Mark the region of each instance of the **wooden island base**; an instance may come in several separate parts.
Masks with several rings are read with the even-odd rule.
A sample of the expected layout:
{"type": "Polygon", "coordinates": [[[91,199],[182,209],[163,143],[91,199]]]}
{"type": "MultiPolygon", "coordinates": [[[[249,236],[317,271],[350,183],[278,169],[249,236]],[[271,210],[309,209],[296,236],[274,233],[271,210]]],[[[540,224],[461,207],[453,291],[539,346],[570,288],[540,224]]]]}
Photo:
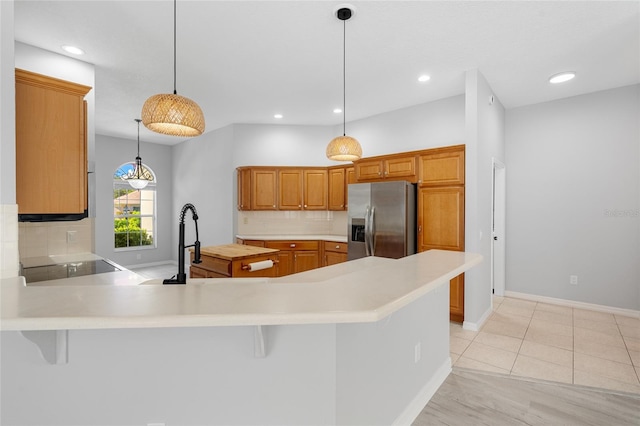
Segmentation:
{"type": "Polygon", "coordinates": [[[192,250],[190,254],[191,265],[190,270],[190,278],[240,278],[263,277],[277,277],[275,264],[276,265],[278,261],[278,254],[279,250],[238,244],[230,244],[226,245],[202,247],[201,252],[201,257],[202,263],[193,266],[194,254],[192,250]],[[264,262],[269,261],[273,262],[273,266],[266,269],[252,270],[259,262],[264,262]]]}

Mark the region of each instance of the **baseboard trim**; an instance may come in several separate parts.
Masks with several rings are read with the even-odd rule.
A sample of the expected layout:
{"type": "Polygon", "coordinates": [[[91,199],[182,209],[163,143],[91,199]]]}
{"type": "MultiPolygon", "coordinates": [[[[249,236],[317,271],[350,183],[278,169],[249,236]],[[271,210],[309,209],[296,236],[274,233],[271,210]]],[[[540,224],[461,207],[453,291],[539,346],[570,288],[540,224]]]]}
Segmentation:
{"type": "Polygon", "coordinates": [[[451,358],[447,357],[445,361],[438,369],[432,377],[418,393],[393,423],[393,425],[400,426],[411,425],[416,419],[433,396],[452,371],[451,362],[451,358]]]}
{"type": "Polygon", "coordinates": [[[485,311],[485,312],[477,322],[474,322],[464,321],[462,327],[463,329],[473,331],[479,331],[484,324],[488,319],[489,318],[493,311],[491,305],[488,310],[485,311]]]}
{"type": "Polygon", "coordinates": [[[535,295],[510,291],[505,291],[505,297],[515,298],[520,299],[546,303],[556,305],[589,310],[637,318],[640,318],[640,311],[630,309],[620,308],[603,305],[589,303],[569,300],[535,295]]]}

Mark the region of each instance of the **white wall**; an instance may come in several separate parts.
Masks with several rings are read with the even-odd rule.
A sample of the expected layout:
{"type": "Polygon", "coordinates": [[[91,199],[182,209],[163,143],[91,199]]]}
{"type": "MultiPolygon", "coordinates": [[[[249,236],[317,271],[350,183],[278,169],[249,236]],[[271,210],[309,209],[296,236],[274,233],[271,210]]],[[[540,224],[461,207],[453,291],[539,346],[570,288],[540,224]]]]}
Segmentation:
{"type": "MultiPolygon", "coordinates": [[[[360,142],[365,157],[454,145],[465,144],[465,95],[459,95],[362,119],[347,123],[346,128],[347,135],[354,137],[360,142]]],[[[335,126],[332,138],[342,134],[342,126],[335,126]]]]}
{"type": "Polygon", "coordinates": [[[507,239],[506,290],[636,310],[640,309],[640,170],[640,86],[636,85],[507,110],[507,239]],[[569,275],[578,275],[578,286],[569,285],[569,275]]]}
{"type": "Polygon", "coordinates": [[[465,274],[465,326],[474,329],[481,325],[491,311],[491,284],[492,178],[493,168],[492,157],[504,162],[505,152],[505,110],[482,74],[477,70],[469,70],[466,75],[466,128],[465,219],[465,251],[482,254],[485,258],[482,263],[465,274]],[[489,102],[492,95],[494,100],[489,102]]]}
{"type": "MultiPolygon", "coordinates": [[[[113,228],[114,224],[113,207],[113,175],[117,168],[123,164],[134,160],[137,153],[137,140],[129,140],[100,135],[96,136],[96,159],[95,175],[96,187],[95,250],[96,254],[112,260],[124,266],[139,264],[145,264],[165,261],[172,258],[174,245],[172,244],[174,224],[177,229],[177,215],[173,211],[173,196],[172,187],[173,172],[170,146],[140,142],[140,152],[143,163],[153,170],[156,176],[156,206],[157,218],[155,235],[157,248],[149,248],[125,251],[114,249],[114,237],[113,228]]],[[[132,130],[136,124],[132,118],[131,122],[132,130]]]]}

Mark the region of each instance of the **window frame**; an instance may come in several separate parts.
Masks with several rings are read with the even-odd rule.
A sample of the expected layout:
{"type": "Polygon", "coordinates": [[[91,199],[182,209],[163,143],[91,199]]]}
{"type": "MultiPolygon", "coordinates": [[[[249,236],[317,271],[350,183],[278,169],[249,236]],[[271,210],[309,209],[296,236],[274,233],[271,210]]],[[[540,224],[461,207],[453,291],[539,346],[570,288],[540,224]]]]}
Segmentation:
{"type": "MultiPolygon", "coordinates": [[[[115,252],[121,252],[157,249],[157,239],[158,235],[157,218],[157,182],[155,173],[146,164],[142,163],[143,168],[146,169],[153,178],[144,189],[136,189],[130,186],[128,182],[121,177],[131,168],[135,166],[135,162],[127,162],[118,167],[113,175],[112,194],[112,202],[113,213],[112,232],[113,238],[112,243],[112,247],[115,252]],[[119,219],[127,219],[132,217],[147,218],[151,218],[152,224],[151,232],[153,241],[152,244],[132,246],[128,245],[124,247],[116,247],[116,242],[115,221],[119,219]],[[117,215],[116,211],[115,196],[115,191],[124,189],[131,190],[127,195],[140,191],[141,198],[138,211],[140,211],[140,204],[146,200],[142,199],[144,191],[153,191],[153,198],[152,202],[153,210],[152,214],[141,215],[127,214],[117,215]]],[[[140,229],[149,229],[144,227],[140,229]]]]}

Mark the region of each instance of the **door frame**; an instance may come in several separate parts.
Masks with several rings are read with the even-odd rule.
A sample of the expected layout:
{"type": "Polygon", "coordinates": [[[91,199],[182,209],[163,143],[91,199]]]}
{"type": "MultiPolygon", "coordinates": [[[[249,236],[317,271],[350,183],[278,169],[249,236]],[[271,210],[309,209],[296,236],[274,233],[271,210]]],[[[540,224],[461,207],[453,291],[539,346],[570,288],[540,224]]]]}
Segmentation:
{"type": "Polygon", "coordinates": [[[506,188],[506,165],[496,158],[492,158],[492,182],[491,225],[491,275],[492,291],[495,296],[504,296],[506,284],[506,188]]]}

